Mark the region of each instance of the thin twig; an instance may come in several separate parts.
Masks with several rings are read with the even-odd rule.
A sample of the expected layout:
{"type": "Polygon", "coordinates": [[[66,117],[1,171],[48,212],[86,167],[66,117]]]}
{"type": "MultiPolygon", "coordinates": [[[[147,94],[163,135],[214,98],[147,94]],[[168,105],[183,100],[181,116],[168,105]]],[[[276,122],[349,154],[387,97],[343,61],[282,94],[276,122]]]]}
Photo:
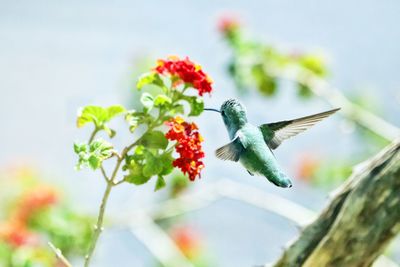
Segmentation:
{"type": "Polygon", "coordinates": [[[62,251],[56,247],[50,242],[48,242],[49,247],[52,249],[58,259],[67,267],[72,267],[72,263],[71,265],[67,259],[66,259],[62,253],[62,251]]]}
{"type": "Polygon", "coordinates": [[[102,173],[103,177],[108,184],[109,180],[109,179],[107,175],[103,166],[102,164],[100,167],[100,169],[102,173]]]}
{"type": "Polygon", "coordinates": [[[120,185],[121,184],[125,182],[125,181],[126,180],[122,179],[116,182],[114,182],[114,186],[120,185]]]}

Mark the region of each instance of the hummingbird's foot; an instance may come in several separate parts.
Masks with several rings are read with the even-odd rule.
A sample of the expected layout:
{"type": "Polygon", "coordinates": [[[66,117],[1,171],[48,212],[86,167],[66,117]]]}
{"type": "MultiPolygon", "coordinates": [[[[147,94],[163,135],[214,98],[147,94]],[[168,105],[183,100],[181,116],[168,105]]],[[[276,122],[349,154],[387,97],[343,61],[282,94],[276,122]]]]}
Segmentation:
{"type": "Polygon", "coordinates": [[[252,176],[254,176],[254,174],[248,170],[246,171],[252,176]]]}

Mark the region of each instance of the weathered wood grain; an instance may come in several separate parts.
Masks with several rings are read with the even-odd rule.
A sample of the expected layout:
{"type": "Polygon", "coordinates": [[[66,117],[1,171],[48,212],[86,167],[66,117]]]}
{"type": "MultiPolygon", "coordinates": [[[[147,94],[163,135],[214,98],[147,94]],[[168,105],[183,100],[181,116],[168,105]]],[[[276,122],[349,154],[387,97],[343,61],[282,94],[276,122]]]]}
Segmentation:
{"type": "Polygon", "coordinates": [[[316,220],[305,228],[297,239],[286,249],[281,257],[273,266],[278,267],[294,267],[298,266],[311,267],[361,267],[370,266],[383,251],[389,243],[400,231],[400,139],[398,139],[389,146],[372,158],[368,160],[358,167],[343,185],[337,190],[328,206],[324,209],[316,220]]]}

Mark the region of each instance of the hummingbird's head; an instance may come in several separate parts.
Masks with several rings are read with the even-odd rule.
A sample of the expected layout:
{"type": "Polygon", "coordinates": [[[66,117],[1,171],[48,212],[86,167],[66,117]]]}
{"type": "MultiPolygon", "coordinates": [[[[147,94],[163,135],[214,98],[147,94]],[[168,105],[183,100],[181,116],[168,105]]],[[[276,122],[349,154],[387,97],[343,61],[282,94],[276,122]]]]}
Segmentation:
{"type": "Polygon", "coordinates": [[[239,128],[245,124],[247,122],[246,109],[238,100],[234,99],[228,99],[221,105],[220,112],[224,122],[227,128],[230,129],[235,128],[235,129],[239,128]]]}
{"type": "Polygon", "coordinates": [[[214,111],[220,113],[223,119],[225,125],[231,137],[232,138],[236,132],[238,130],[247,123],[246,110],[245,108],[238,100],[234,99],[227,99],[221,106],[220,110],[215,109],[211,108],[204,108],[204,110],[210,111],[214,111]]]}

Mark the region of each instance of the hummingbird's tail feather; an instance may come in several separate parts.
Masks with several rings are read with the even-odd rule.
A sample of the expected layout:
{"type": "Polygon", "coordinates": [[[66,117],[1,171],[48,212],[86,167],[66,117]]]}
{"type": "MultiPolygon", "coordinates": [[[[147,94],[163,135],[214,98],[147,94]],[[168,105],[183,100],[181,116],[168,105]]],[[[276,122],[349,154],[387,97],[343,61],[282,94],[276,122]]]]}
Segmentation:
{"type": "Polygon", "coordinates": [[[286,175],[281,172],[277,175],[273,175],[273,178],[269,176],[265,176],[269,181],[279,187],[286,188],[290,188],[292,187],[292,183],[290,179],[286,175]]]}

